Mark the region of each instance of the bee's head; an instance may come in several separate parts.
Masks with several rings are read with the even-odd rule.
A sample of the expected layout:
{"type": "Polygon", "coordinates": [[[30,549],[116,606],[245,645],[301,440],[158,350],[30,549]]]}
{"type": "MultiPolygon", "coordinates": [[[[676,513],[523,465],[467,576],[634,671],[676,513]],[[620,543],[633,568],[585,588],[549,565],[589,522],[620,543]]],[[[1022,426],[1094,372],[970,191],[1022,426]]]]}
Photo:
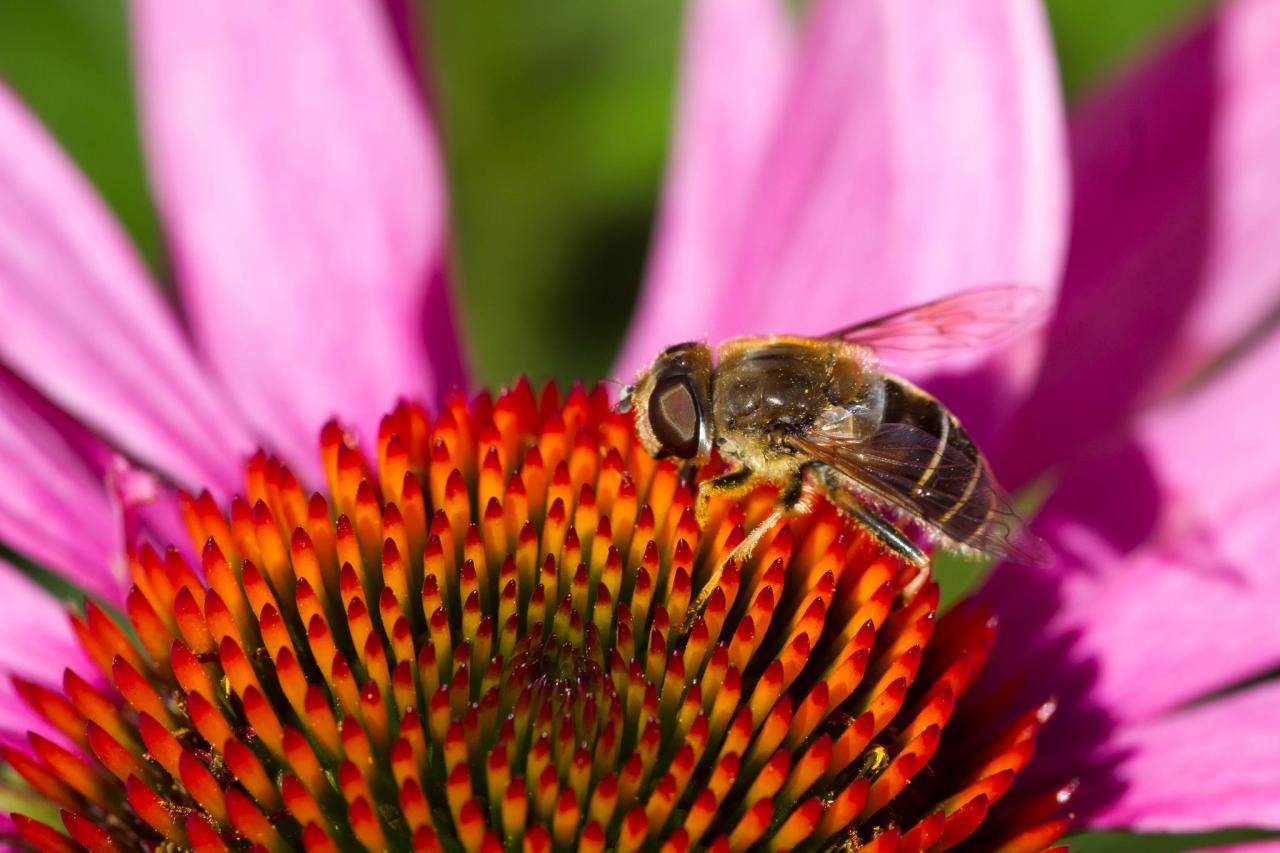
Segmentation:
{"type": "Polygon", "coordinates": [[[635,384],[624,389],[619,406],[623,412],[635,408],[637,433],[647,452],[656,458],[670,457],[702,464],[710,457],[712,436],[709,427],[712,356],[710,347],[706,343],[690,342],[669,347],[638,375],[635,384]]]}

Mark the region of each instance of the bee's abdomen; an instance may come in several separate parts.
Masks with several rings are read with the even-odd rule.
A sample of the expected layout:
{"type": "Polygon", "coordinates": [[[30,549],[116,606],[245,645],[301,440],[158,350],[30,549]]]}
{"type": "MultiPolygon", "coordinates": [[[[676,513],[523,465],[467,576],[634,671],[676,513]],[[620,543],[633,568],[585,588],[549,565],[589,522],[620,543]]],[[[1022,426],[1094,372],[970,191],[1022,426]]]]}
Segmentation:
{"type": "Polygon", "coordinates": [[[937,443],[932,447],[917,448],[910,460],[913,469],[922,471],[916,479],[915,491],[928,497],[919,502],[922,519],[939,527],[951,538],[961,543],[972,541],[982,530],[991,509],[990,475],[974,442],[956,417],[935,398],[903,380],[886,375],[884,423],[909,425],[931,436],[937,443]]]}

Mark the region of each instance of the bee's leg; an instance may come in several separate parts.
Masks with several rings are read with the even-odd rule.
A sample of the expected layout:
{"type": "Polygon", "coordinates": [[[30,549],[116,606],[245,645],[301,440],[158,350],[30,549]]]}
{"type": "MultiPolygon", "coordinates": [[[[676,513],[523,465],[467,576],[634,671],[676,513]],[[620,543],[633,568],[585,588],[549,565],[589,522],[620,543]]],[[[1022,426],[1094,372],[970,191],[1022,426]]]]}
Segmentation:
{"type": "Polygon", "coordinates": [[[816,488],[805,478],[803,468],[784,488],[773,511],[766,519],[756,526],[728,556],[722,564],[734,560],[739,567],[748,559],[760,541],[779,521],[788,516],[805,513],[811,509],[816,495],[816,488]]]}
{"type": "Polygon", "coordinates": [[[843,497],[832,500],[840,509],[871,535],[885,548],[909,563],[925,569],[929,564],[928,557],[893,524],[854,500],[843,497]]]}
{"type": "Polygon", "coordinates": [[[862,503],[843,482],[840,474],[824,466],[821,470],[826,496],[843,513],[853,520],[879,542],[881,546],[911,564],[921,568],[928,568],[929,558],[893,523],[862,503]]]}
{"type": "Polygon", "coordinates": [[[814,465],[810,463],[802,466],[796,477],[789,483],[779,496],[779,502],[785,508],[788,515],[803,515],[808,513],[813,509],[817,496],[824,491],[821,482],[812,477],[814,465]]]}
{"type": "Polygon", "coordinates": [[[687,485],[696,488],[696,482],[699,466],[691,462],[685,462],[680,465],[678,472],[678,482],[682,485],[687,485]]]}
{"type": "Polygon", "coordinates": [[[929,559],[897,526],[860,502],[828,472],[826,478],[826,495],[840,511],[849,517],[876,540],[883,548],[920,570],[918,574],[903,591],[904,598],[910,601],[931,576],[929,559]]]}
{"type": "MultiPolygon", "coordinates": [[[[681,633],[687,633],[703,610],[717,587],[726,565],[731,561],[740,566],[747,559],[763,537],[768,532],[785,516],[806,511],[812,504],[815,490],[808,484],[802,468],[783,490],[773,512],[752,530],[736,548],[716,567],[688,612],[681,633]]],[[[750,488],[739,484],[730,487],[740,493],[750,488]]],[[[704,485],[710,485],[721,479],[734,476],[737,471],[704,485]]]]}
{"type": "Polygon", "coordinates": [[[744,466],[736,470],[726,473],[699,484],[695,500],[695,513],[699,528],[705,530],[709,517],[709,506],[711,498],[717,496],[731,499],[744,495],[754,487],[752,480],[754,473],[750,468],[744,466]]]}
{"type": "Polygon", "coordinates": [[[780,521],[788,512],[783,506],[779,505],[763,522],[756,526],[732,552],[722,561],[715,568],[687,613],[681,632],[686,633],[691,629],[698,616],[704,611],[707,604],[717,588],[726,566],[731,562],[740,567],[749,556],[762,537],[780,521]]]}

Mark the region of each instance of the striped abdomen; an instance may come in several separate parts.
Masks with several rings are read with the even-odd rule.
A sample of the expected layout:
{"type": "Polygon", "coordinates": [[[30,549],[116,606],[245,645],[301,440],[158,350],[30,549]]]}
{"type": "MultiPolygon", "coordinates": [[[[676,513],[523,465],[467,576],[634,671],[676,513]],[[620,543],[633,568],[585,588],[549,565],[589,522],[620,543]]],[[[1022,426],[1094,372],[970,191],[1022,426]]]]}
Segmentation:
{"type": "Polygon", "coordinates": [[[885,376],[885,405],[883,423],[910,425],[936,439],[936,447],[919,449],[916,460],[922,470],[913,489],[921,519],[936,527],[950,538],[961,544],[976,544],[994,508],[995,497],[991,475],[974,442],[956,417],[935,398],[906,381],[892,376],[885,376]]]}

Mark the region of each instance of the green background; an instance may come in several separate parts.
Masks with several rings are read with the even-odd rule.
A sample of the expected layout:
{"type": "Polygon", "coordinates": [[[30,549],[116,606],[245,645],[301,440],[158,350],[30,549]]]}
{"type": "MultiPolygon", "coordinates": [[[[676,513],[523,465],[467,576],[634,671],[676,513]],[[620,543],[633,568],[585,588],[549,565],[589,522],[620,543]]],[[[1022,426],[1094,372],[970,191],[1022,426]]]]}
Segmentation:
{"type": "MultiPolygon", "coordinates": [[[[627,322],[643,269],[668,138],[682,5],[674,0],[540,0],[536,2],[441,0],[423,14],[423,34],[431,46],[430,76],[445,147],[450,186],[455,277],[470,360],[478,380],[497,385],[521,371],[567,378],[605,376],[627,322]]],[[[157,219],[147,194],[137,129],[122,0],[0,0],[0,76],[32,106],[109,202],[162,282],[169,278],[157,219]]],[[[1077,101],[1209,5],[1207,0],[1046,0],[1067,96],[1077,101]]],[[[1077,851],[1177,851],[1261,837],[1250,832],[1214,836],[1145,838],[1101,833],[1072,840],[1077,851]]]]}

